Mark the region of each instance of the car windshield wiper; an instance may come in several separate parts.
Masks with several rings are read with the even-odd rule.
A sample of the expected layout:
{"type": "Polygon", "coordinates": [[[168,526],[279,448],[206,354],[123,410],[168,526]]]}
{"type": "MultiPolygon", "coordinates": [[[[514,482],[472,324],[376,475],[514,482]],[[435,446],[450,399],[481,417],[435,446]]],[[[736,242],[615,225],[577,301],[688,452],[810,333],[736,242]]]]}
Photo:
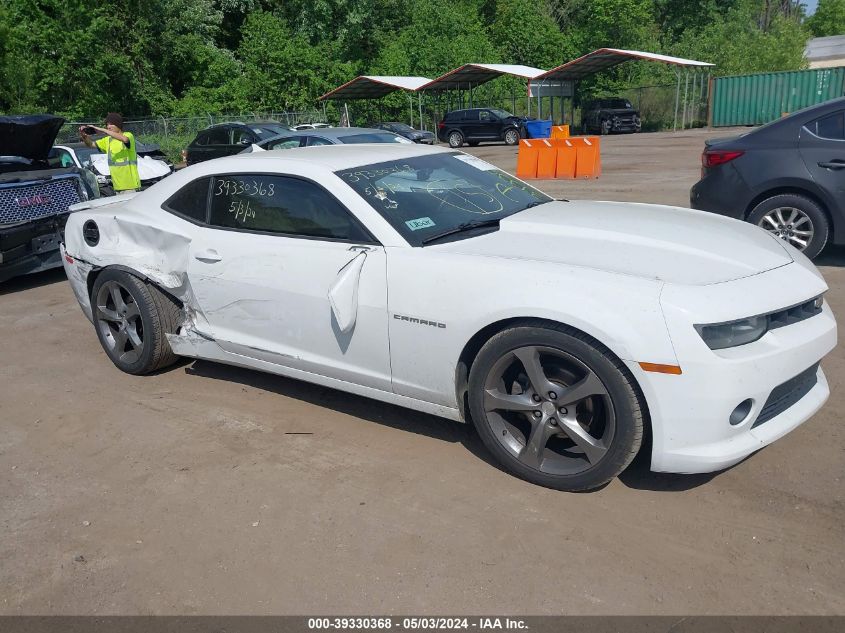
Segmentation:
{"type": "Polygon", "coordinates": [[[468,222],[462,223],[453,228],[428,237],[422,240],[421,244],[424,245],[437,241],[448,236],[474,229],[486,227],[498,227],[501,218],[482,221],[468,222]]]}

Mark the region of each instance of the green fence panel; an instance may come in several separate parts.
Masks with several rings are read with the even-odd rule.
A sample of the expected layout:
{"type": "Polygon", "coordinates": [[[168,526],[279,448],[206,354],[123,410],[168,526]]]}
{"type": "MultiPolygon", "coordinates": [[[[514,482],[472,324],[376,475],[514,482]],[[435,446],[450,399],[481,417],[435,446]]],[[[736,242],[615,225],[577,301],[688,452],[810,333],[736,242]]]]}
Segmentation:
{"type": "Polygon", "coordinates": [[[721,77],[714,79],[712,109],[712,126],[755,125],[767,123],[791,112],[845,95],[845,67],[827,68],[721,77]]]}

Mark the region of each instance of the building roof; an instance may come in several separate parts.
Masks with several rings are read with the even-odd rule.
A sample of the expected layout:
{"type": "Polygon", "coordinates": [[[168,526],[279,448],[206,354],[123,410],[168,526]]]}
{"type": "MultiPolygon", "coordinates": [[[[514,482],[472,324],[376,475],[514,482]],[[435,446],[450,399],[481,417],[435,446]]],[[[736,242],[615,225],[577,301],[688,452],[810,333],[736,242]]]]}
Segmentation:
{"type": "Polygon", "coordinates": [[[810,61],[816,61],[845,58],[845,35],[835,35],[837,36],[819,37],[810,39],[807,44],[803,55],[810,61]]]}
{"type": "Polygon", "coordinates": [[[578,80],[622,63],[638,59],[690,67],[713,67],[710,63],[647,52],[608,48],[601,48],[555,68],[541,75],[536,79],[569,80],[578,80]]]}
{"type": "Polygon", "coordinates": [[[450,89],[460,89],[485,83],[502,75],[508,75],[531,79],[543,74],[545,70],[528,66],[515,64],[490,64],[468,63],[454,69],[421,87],[424,90],[442,91],[450,89]]]}
{"type": "Polygon", "coordinates": [[[415,91],[432,80],[428,78],[416,76],[359,76],[318,98],[322,100],[335,99],[344,99],[348,100],[380,98],[398,89],[415,91]]]}

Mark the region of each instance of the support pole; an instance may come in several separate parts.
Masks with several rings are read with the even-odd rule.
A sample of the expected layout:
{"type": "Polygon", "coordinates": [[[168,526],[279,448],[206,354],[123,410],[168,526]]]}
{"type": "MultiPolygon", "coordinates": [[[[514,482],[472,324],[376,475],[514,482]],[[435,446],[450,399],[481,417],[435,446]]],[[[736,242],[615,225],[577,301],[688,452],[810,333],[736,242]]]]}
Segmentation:
{"type": "Polygon", "coordinates": [[[418,105],[419,113],[420,129],[424,130],[426,129],[424,123],[423,119],[422,100],[422,91],[418,95],[418,105]]]}
{"type": "Polygon", "coordinates": [[[685,129],[686,121],[686,117],[688,105],[688,92],[689,74],[687,69],[685,67],[684,71],[684,75],[685,79],[684,84],[684,102],[682,118],[682,130],[685,129]]]}
{"type": "Polygon", "coordinates": [[[673,131],[677,131],[677,126],[678,112],[680,97],[680,82],[681,76],[680,71],[676,67],[675,71],[677,78],[675,98],[675,103],[673,125],[673,131]]]}
{"type": "Polygon", "coordinates": [[[413,105],[413,101],[412,97],[410,93],[408,93],[409,103],[410,125],[411,129],[412,128],[414,127],[413,122],[413,116],[414,112],[413,105]]]}

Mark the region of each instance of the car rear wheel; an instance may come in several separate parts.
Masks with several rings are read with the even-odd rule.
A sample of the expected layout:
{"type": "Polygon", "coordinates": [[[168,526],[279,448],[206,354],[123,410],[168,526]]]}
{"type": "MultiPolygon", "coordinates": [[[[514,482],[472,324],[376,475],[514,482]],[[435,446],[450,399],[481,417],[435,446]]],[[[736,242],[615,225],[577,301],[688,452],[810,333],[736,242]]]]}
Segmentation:
{"type": "Polygon", "coordinates": [[[449,133],[448,140],[449,146],[456,149],[462,147],[464,142],[464,138],[463,134],[459,131],[456,130],[449,133]]]}
{"type": "Polygon", "coordinates": [[[512,128],[507,130],[504,136],[504,140],[506,144],[511,146],[519,144],[519,134],[518,130],[512,128]]]}
{"type": "Polygon", "coordinates": [[[782,194],[768,198],[757,205],[748,216],[748,221],[761,227],[800,250],[808,257],[812,259],[820,254],[827,242],[829,233],[829,223],[825,214],[818,204],[806,197],[794,194],[782,194]]]}
{"type": "Polygon", "coordinates": [[[97,277],[92,290],[92,306],[97,335],[106,354],[119,369],[127,373],[138,375],[149,373],[174,363],[178,357],[172,351],[165,335],[177,331],[181,309],[177,302],[156,287],[130,274],[120,270],[106,269],[97,277]]]}
{"type": "Polygon", "coordinates": [[[622,363],[607,348],[583,333],[559,325],[559,327],[516,327],[497,334],[483,346],[471,368],[469,383],[469,403],[472,420],[486,446],[506,470],[528,481],[558,490],[579,491],[600,487],[621,473],[633,459],[640,447],[643,429],[643,407],[632,378],[622,363]]]}

